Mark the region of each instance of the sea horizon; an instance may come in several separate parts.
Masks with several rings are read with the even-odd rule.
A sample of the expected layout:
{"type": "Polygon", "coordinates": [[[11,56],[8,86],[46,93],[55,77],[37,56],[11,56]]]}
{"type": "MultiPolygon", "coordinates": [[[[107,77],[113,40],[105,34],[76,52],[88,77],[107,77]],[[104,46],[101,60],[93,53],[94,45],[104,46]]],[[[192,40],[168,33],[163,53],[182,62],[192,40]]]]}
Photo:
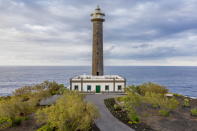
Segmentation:
{"type": "MultiPolygon", "coordinates": [[[[148,82],[153,82],[167,87],[171,91],[169,92],[178,93],[187,96],[193,97],[197,97],[197,83],[195,78],[197,78],[197,66],[104,66],[104,74],[108,75],[112,75],[117,74],[123,76],[127,79],[127,85],[137,85],[148,82]]],[[[87,74],[91,74],[91,66],[0,66],[0,96],[10,95],[15,89],[25,86],[37,84],[47,80],[51,81],[55,81],[66,86],[69,86],[69,79],[74,76],[79,75],[87,74]]]]}

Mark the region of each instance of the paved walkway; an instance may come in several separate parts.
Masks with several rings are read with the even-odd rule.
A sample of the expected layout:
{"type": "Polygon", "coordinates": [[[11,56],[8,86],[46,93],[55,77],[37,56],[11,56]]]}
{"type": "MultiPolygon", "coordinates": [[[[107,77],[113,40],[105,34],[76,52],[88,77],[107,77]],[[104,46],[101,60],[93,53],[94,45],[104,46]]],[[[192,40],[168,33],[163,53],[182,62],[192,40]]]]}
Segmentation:
{"type": "Polygon", "coordinates": [[[120,95],[100,94],[96,94],[94,95],[87,95],[86,97],[87,101],[88,101],[96,105],[99,110],[101,116],[95,121],[96,124],[101,131],[135,131],[129,127],[114,117],[107,108],[104,103],[104,99],[110,98],[112,97],[116,97],[120,95]]]}

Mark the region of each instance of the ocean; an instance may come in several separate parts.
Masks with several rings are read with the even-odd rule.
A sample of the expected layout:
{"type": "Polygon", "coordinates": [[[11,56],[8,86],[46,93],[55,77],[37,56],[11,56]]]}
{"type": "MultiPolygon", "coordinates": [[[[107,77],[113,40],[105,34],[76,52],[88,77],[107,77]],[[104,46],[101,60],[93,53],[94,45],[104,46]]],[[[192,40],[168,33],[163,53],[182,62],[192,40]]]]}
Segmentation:
{"type": "MultiPolygon", "coordinates": [[[[136,85],[141,84],[147,82],[154,82],[165,86],[171,91],[169,92],[178,93],[186,96],[193,97],[197,97],[197,67],[192,66],[188,67],[184,66],[106,66],[104,72],[109,75],[116,74],[123,76],[127,79],[127,85],[136,85]]],[[[53,81],[63,84],[68,87],[70,78],[77,75],[87,74],[91,74],[91,67],[85,66],[0,66],[0,96],[4,96],[9,95],[16,89],[23,86],[27,85],[31,85],[35,84],[40,83],[46,80],[53,81]]]]}

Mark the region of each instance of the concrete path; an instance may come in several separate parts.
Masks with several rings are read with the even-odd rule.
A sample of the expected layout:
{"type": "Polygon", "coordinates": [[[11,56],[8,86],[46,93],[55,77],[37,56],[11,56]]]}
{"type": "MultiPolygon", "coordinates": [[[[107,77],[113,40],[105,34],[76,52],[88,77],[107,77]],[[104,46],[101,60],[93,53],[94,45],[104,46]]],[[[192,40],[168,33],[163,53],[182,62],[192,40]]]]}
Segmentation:
{"type": "Polygon", "coordinates": [[[120,96],[120,95],[101,94],[95,94],[93,95],[87,95],[86,97],[87,101],[88,101],[96,105],[100,113],[100,118],[98,118],[95,122],[98,128],[102,131],[135,131],[123,123],[113,116],[107,108],[104,103],[104,99],[120,96]]]}

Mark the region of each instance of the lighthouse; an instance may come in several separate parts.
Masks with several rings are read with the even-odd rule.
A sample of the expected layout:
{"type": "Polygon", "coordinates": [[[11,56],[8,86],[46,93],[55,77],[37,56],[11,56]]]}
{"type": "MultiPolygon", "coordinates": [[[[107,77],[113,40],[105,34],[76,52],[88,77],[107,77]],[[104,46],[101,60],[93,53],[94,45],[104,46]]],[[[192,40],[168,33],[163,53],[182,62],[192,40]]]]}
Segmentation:
{"type": "Polygon", "coordinates": [[[92,74],[90,75],[81,75],[75,76],[70,79],[70,85],[69,89],[71,90],[75,90],[84,93],[124,93],[124,89],[126,86],[126,80],[124,77],[117,75],[104,75],[103,55],[103,22],[105,21],[104,17],[105,15],[98,6],[97,7],[93,12],[91,15],[91,21],[93,25],[93,29],[92,48],[92,74]]]}
{"type": "Polygon", "coordinates": [[[104,17],[105,15],[101,10],[99,6],[97,6],[97,8],[95,10],[91,15],[91,20],[93,24],[93,33],[92,46],[93,44],[92,49],[92,75],[95,76],[102,76],[104,74],[103,67],[103,22],[105,21],[104,17]]]}

